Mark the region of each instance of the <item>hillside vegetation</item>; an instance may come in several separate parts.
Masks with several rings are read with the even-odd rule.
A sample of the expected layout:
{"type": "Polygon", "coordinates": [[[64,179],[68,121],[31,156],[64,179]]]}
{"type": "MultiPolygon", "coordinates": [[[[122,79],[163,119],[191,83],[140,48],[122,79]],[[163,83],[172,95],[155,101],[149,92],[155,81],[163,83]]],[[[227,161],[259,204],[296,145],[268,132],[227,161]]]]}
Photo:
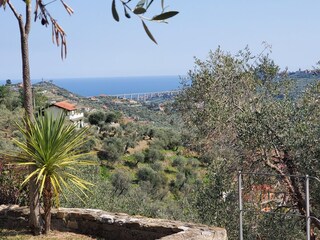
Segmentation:
{"type": "MultiPolygon", "coordinates": [[[[85,111],[85,121],[90,128],[86,144],[80,151],[84,153],[91,153],[88,158],[96,160],[100,166],[83,169],[79,173],[96,184],[89,198],[82,201],[72,194],[67,194],[67,199],[61,199],[61,206],[99,208],[111,211],[118,211],[154,217],[191,220],[184,212],[184,202],[188,202],[193,185],[202,181],[206,167],[197,158],[197,154],[189,151],[183,146],[183,131],[178,116],[168,112],[172,104],[166,99],[167,109],[161,112],[157,104],[153,102],[141,103],[107,97],[84,98],[59,87],[48,81],[44,81],[34,85],[37,110],[45,108],[53,102],[66,100],[76,104],[85,111]]],[[[21,137],[14,123],[23,117],[23,112],[21,106],[21,93],[19,85],[7,85],[2,87],[7,89],[9,94],[3,96],[4,102],[11,97],[13,92],[19,103],[15,108],[2,104],[2,124],[3,128],[1,132],[3,136],[1,143],[5,150],[15,149],[11,142],[12,137],[21,137]]],[[[19,183],[23,178],[24,174],[18,174],[14,168],[1,164],[1,181],[3,193],[0,198],[1,203],[10,203],[27,204],[26,191],[19,191],[19,183]]]]}
{"type": "MultiPolygon", "coordinates": [[[[247,239],[302,239],[305,235],[305,217],[293,217],[287,213],[304,215],[306,210],[304,203],[306,195],[303,181],[297,180],[286,175],[309,175],[319,177],[320,173],[319,162],[320,116],[318,71],[301,71],[293,73],[281,72],[278,66],[266,56],[253,57],[247,49],[234,56],[219,49],[204,61],[196,59],[194,70],[189,72],[189,76],[177,98],[144,102],[139,102],[102,96],[85,98],[69,92],[45,81],[35,85],[35,103],[38,110],[45,108],[54,101],[67,100],[74,103],[84,111],[86,124],[90,129],[87,136],[88,142],[78,151],[88,153],[87,160],[95,160],[98,164],[94,166],[76,169],[77,174],[93,183],[89,197],[82,201],[66,189],[66,198],[60,198],[60,206],[71,207],[98,208],[110,211],[211,224],[227,228],[229,239],[238,239],[238,205],[237,175],[238,171],[277,174],[278,177],[243,176],[244,207],[249,211],[244,213],[244,229],[247,239]],[[281,214],[264,214],[262,212],[283,213],[281,214]]],[[[4,151],[16,150],[10,139],[22,137],[14,123],[22,117],[20,90],[18,86],[9,84],[2,87],[0,99],[1,146],[4,151]]],[[[10,203],[27,204],[26,189],[19,190],[19,185],[24,176],[24,170],[5,165],[1,160],[0,167],[0,203],[10,203]]],[[[320,188],[315,183],[310,190],[313,217],[320,216],[319,196],[320,188]]],[[[313,238],[317,234],[319,227],[317,222],[312,220],[313,238]]]]}

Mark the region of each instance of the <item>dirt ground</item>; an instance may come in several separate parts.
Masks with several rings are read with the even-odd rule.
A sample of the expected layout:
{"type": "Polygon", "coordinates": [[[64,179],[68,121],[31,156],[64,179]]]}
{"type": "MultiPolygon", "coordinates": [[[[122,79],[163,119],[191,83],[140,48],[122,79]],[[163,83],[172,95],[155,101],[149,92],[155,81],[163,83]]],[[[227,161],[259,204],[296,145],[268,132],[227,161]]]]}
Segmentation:
{"type": "Polygon", "coordinates": [[[56,239],[63,240],[78,240],[76,239],[85,240],[89,240],[96,239],[89,236],[74,233],[68,232],[51,231],[48,235],[33,236],[28,230],[16,230],[0,229],[0,240],[40,240],[38,239],[45,240],[58,240],[56,239]]]}
{"type": "Polygon", "coordinates": [[[137,152],[140,152],[148,148],[148,144],[150,141],[151,140],[147,141],[149,140],[143,140],[139,142],[135,148],[129,148],[128,150],[129,154],[133,154],[137,152]]]}

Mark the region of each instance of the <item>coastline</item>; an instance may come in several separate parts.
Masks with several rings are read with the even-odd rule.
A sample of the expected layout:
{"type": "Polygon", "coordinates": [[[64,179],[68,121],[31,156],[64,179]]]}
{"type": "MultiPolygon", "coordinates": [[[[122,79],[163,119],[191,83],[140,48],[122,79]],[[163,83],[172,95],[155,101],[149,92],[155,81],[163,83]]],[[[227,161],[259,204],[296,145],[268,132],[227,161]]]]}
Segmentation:
{"type": "MultiPolygon", "coordinates": [[[[86,97],[93,96],[97,96],[105,94],[108,95],[113,95],[137,93],[159,92],[176,90],[180,88],[181,84],[180,85],[181,80],[180,76],[176,75],[170,76],[145,76],[123,77],[117,77],[77,78],[55,79],[36,79],[32,80],[33,84],[43,81],[47,81],[51,82],[56,85],[69,91],[80,95],[86,97]]],[[[12,80],[12,83],[17,83],[21,82],[21,80],[12,80]]],[[[0,82],[1,84],[5,84],[5,80],[0,82]]]]}

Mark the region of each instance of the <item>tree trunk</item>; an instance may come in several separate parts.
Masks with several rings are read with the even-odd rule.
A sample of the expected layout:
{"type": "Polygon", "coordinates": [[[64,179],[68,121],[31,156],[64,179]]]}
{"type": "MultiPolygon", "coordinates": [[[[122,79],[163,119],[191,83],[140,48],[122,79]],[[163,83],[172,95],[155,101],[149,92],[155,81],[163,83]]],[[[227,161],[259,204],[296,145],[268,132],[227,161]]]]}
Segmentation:
{"type": "Polygon", "coordinates": [[[45,234],[49,233],[51,226],[51,216],[52,198],[53,194],[52,193],[52,186],[50,180],[51,179],[47,177],[45,181],[45,184],[43,192],[44,213],[44,219],[45,223],[44,230],[44,234],[45,234]]]}
{"type": "MultiPolygon", "coordinates": [[[[28,35],[24,33],[21,33],[21,45],[22,61],[23,81],[23,85],[24,103],[25,113],[27,118],[32,119],[33,117],[32,93],[31,81],[30,77],[29,56],[28,39],[28,35]]],[[[29,182],[29,205],[30,209],[29,224],[32,231],[35,235],[41,234],[41,227],[40,202],[39,195],[37,187],[35,181],[35,176],[29,182]]],[[[35,166],[29,166],[29,173],[31,173],[35,170],[35,166]]]]}
{"type": "MultiPolygon", "coordinates": [[[[31,81],[30,75],[29,56],[29,46],[28,48],[29,35],[31,27],[31,13],[32,15],[31,6],[31,1],[26,1],[26,21],[25,25],[21,14],[18,13],[11,2],[6,1],[17,20],[19,25],[20,35],[22,66],[23,89],[24,99],[24,105],[26,117],[32,120],[33,116],[33,104],[31,81]]],[[[42,227],[41,222],[39,194],[35,180],[33,177],[29,182],[29,202],[30,212],[29,221],[29,225],[33,234],[37,235],[41,234],[42,227]]],[[[29,167],[29,173],[32,173],[35,169],[35,167],[29,167]]]]}

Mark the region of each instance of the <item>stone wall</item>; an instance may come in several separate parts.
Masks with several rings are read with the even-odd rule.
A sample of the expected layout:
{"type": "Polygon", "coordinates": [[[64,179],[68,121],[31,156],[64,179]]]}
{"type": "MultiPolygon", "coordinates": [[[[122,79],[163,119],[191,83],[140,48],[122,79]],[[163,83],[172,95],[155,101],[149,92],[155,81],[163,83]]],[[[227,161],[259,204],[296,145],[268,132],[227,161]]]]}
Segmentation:
{"type": "MultiPolygon", "coordinates": [[[[82,209],[61,208],[52,210],[52,230],[67,231],[80,233],[109,240],[156,240],[154,239],[168,240],[227,240],[226,230],[222,228],[208,227],[209,226],[159,219],[154,219],[137,216],[132,216],[121,213],[111,213],[100,210],[92,209],[82,209]]],[[[0,228],[7,228],[28,227],[28,217],[29,211],[27,207],[11,206],[0,205],[0,228]]]]}

